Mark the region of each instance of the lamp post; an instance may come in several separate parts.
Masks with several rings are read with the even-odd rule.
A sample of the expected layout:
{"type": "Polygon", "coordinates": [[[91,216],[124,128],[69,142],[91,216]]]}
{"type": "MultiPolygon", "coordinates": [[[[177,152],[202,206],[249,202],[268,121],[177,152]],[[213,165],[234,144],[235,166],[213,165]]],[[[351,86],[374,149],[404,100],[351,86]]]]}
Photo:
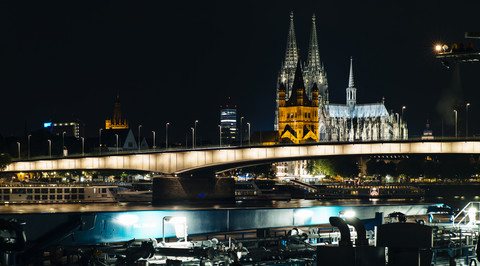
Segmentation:
{"type": "Polygon", "coordinates": [[[167,122],[166,125],[166,149],[168,149],[168,126],[171,124],[167,122]]]}
{"type": "Polygon", "coordinates": [[[17,142],[18,152],[18,160],[22,159],[21,158],[20,151],[21,153],[21,146],[20,142],[17,142]]]}
{"type": "Polygon", "coordinates": [[[99,152],[101,156],[102,145],[101,142],[101,135],[103,128],[100,128],[99,131],[99,152]]]}
{"type": "Polygon", "coordinates": [[[30,159],[30,141],[31,135],[30,133],[27,137],[27,143],[28,155],[28,159],[30,159]]]}
{"type": "Polygon", "coordinates": [[[470,104],[471,103],[467,103],[466,106],[466,138],[468,138],[468,112],[470,104]]]}
{"type": "Polygon", "coordinates": [[[48,141],[49,149],[49,158],[51,158],[51,140],[49,139],[50,140],[46,140],[48,141]]]}
{"type": "Polygon", "coordinates": [[[142,126],[143,125],[139,125],[138,128],[138,150],[139,152],[141,148],[140,137],[140,130],[142,126]]]}
{"type": "Polygon", "coordinates": [[[197,126],[198,120],[195,120],[194,127],[194,138],[193,145],[194,149],[196,147],[196,143],[197,137],[196,138],[197,126]]]}
{"type": "Polygon", "coordinates": [[[194,146],[194,142],[195,130],[192,126],[191,128],[192,134],[192,149],[196,148],[194,146]]]}
{"type": "Polygon", "coordinates": [[[84,137],[81,137],[82,145],[82,156],[86,155],[84,153],[84,137]]]}
{"type": "Polygon", "coordinates": [[[250,133],[250,129],[251,125],[248,121],[247,123],[248,129],[248,139],[249,147],[251,143],[250,138],[251,140],[250,133]]]}
{"type": "Polygon", "coordinates": [[[153,150],[155,150],[156,146],[156,139],[155,141],[156,132],[154,131],[152,131],[153,135],[153,150]]]}
{"type": "Polygon", "coordinates": [[[243,142],[243,120],[244,118],[243,115],[240,119],[240,146],[242,146],[243,142]]]}
{"type": "Polygon", "coordinates": [[[402,106],[402,118],[401,116],[402,120],[404,120],[404,114],[406,107],[407,106],[402,106]]]}
{"type": "Polygon", "coordinates": [[[222,144],[221,140],[222,136],[222,126],[220,125],[218,125],[219,131],[219,145],[221,148],[222,144]]]}
{"type": "Polygon", "coordinates": [[[116,140],[116,153],[118,156],[118,134],[115,134],[116,140]]]}
{"type": "Polygon", "coordinates": [[[455,115],[455,138],[457,138],[457,110],[453,110],[455,115]]]}
{"type": "Polygon", "coordinates": [[[67,132],[63,131],[62,134],[62,149],[61,153],[62,151],[62,156],[64,156],[65,145],[64,141],[65,133],[67,132]]]}

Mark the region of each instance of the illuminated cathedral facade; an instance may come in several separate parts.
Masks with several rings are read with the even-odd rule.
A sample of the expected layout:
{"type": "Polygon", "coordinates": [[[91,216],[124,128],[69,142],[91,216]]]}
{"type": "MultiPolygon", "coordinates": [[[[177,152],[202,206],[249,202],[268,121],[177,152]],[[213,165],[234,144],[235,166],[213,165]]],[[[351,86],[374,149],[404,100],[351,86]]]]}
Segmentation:
{"type": "Polygon", "coordinates": [[[398,113],[389,113],[385,106],[384,100],[380,103],[358,104],[356,100],[357,90],[354,83],[353,68],[353,59],[350,60],[350,70],[346,92],[346,104],[330,103],[327,77],[324,65],[320,60],[318,42],[316,31],[315,16],[312,17],[312,30],[310,38],[307,61],[304,65],[300,63],[294,28],[293,17],[293,12],[290,16],[290,27],[288,35],[286,54],[278,76],[274,129],[278,132],[281,142],[287,142],[300,143],[322,141],[367,141],[408,139],[408,127],[398,113]]]}

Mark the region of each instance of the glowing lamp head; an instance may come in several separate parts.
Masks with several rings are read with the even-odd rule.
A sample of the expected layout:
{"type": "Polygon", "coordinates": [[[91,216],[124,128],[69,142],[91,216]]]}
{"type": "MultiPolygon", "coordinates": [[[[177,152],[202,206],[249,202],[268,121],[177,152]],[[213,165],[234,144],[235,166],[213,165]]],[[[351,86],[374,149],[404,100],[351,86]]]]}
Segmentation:
{"type": "Polygon", "coordinates": [[[442,50],[442,45],[438,44],[435,46],[435,51],[437,52],[441,52],[442,50]]]}
{"type": "Polygon", "coordinates": [[[345,211],[341,211],[339,214],[340,217],[345,218],[351,218],[356,216],[356,215],[355,211],[351,210],[347,210],[345,211]]]}
{"type": "Polygon", "coordinates": [[[166,216],[163,218],[166,223],[178,224],[182,224],[186,223],[186,217],[176,216],[166,216]]]}

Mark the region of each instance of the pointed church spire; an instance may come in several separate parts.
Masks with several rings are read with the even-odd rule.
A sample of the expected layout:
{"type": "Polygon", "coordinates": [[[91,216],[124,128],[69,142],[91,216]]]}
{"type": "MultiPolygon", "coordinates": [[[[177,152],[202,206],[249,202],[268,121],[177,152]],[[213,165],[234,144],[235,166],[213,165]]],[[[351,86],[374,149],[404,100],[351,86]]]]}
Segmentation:
{"type": "Polygon", "coordinates": [[[350,62],[350,67],[349,82],[348,86],[349,88],[353,88],[354,86],[353,68],[353,57],[351,57],[350,62]]]}
{"type": "Polygon", "coordinates": [[[346,90],[346,100],[347,106],[349,106],[352,112],[356,104],[356,88],[354,87],[353,68],[353,59],[351,56],[350,63],[350,71],[348,88],[346,90]]]}
{"type": "Polygon", "coordinates": [[[307,60],[307,64],[309,68],[315,71],[320,70],[321,66],[319,52],[318,42],[315,19],[316,20],[315,14],[313,14],[312,19],[312,29],[310,39],[308,54],[307,60]]]}
{"type": "Polygon", "coordinates": [[[294,22],[293,18],[294,16],[292,11],[290,15],[290,25],[287,42],[287,46],[285,60],[285,66],[286,68],[295,69],[296,65],[298,61],[298,52],[295,34],[294,26],[294,22]]]}

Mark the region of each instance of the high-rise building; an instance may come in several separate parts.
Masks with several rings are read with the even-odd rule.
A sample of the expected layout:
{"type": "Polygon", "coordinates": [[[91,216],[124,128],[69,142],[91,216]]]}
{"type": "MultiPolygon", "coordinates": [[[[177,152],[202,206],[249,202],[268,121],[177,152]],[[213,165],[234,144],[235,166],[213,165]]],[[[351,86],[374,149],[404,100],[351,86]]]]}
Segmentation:
{"type": "Polygon", "coordinates": [[[129,127],[128,122],[126,119],[122,119],[121,105],[120,102],[119,97],[119,93],[117,93],[116,99],[115,101],[113,113],[113,117],[111,119],[107,119],[105,122],[105,129],[128,129],[129,127]]]}
{"type": "Polygon", "coordinates": [[[50,131],[52,134],[57,135],[63,135],[65,136],[79,138],[84,136],[85,125],[82,121],[78,120],[74,120],[76,121],[54,122],[45,122],[44,124],[44,128],[50,131]]]}
{"type": "Polygon", "coordinates": [[[228,98],[228,103],[220,108],[220,123],[222,135],[221,138],[222,144],[228,145],[238,141],[238,137],[239,131],[237,125],[237,109],[236,105],[233,105],[229,102],[231,98],[228,98]]]}
{"type": "MultiPolygon", "coordinates": [[[[309,48],[307,58],[307,62],[303,65],[302,72],[302,77],[304,81],[305,93],[309,100],[312,101],[312,91],[315,85],[319,91],[317,96],[319,104],[328,103],[328,85],[327,78],[324,66],[320,59],[318,41],[316,29],[316,19],[314,14],[312,17],[312,29],[310,37],[309,48]]],[[[290,22],[285,59],[282,63],[277,80],[277,93],[275,115],[274,130],[279,131],[279,91],[281,86],[285,86],[285,100],[289,100],[292,95],[293,91],[292,87],[294,82],[297,65],[299,61],[299,54],[297,46],[292,12],[290,15],[290,22]]]]}

